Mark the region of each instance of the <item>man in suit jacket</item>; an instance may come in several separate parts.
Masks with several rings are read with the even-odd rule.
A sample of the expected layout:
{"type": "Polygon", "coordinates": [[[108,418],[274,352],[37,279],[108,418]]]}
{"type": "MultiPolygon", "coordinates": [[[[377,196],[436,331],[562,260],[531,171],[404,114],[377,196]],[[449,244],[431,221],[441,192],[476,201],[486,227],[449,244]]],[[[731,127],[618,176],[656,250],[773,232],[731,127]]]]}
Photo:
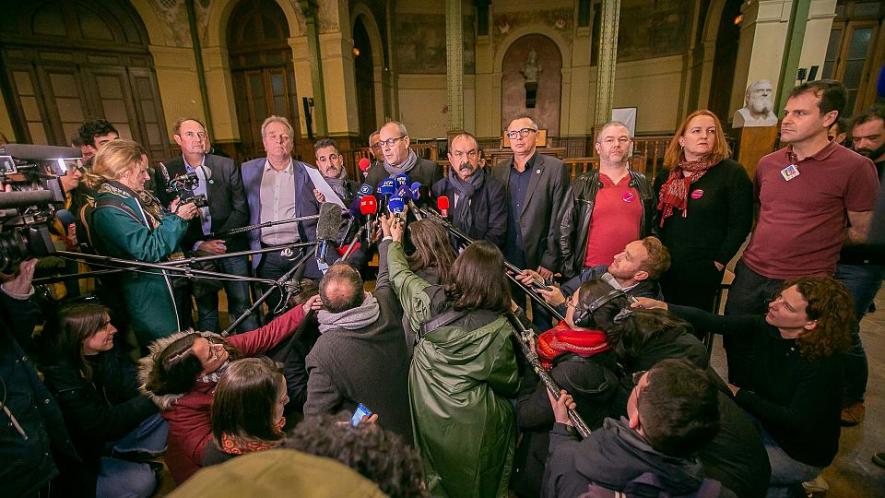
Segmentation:
{"type": "MultiPolygon", "coordinates": [[[[220,233],[245,226],[250,218],[239,169],[232,159],[205,153],[209,142],[205,128],[199,119],[192,118],[180,118],[174,125],[173,138],[182,150],[182,155],[165,163],[166,172],[162,176],[163,183],[168,184],[167,180],[184,174],[195,173],[200,181],[193,194],[207,196],[208,206],[200,209],[200,217],[191,219],[181,245],[184,250],[193,252],[195,256],[206,256],[246,250],[249,243],[245,234],[223,239],[207,237],[213,233],[220,233]]],[[[221,282],[199,279],[194,282],[193,290],[198,312],[197,326],[200,330],[219,331],[218,306],[218,291],[221,287],[221,282]]],[[[230,321],[234,320],[251,305],[248,282],[230,280],[222,282],[227,296],[230,321]]],[[[243,256],[216,260],[214,270],[232,275],[249,276],[248,258],[243,256]]],[[[259,326],[255,317],[249,317],[238,326],[237,332],[253,330],[259,326]]],[[[176,194],[166,192],[165,185],[160,184],[157,195],[166,205],[176,194]]],[[[181,303],[186,311],[191,309],[188,294],[186,303],[181,303]]]]}
{"type": "MultiPolygon", "coordinates": [[[[250,213],[249,224],[254,224],[315,215],[319,214],[319,204],[314,194],[314,186],[306,170],[310,166],[291,157],[294,131],[287,118],[272,115],[263,122],[261,130],[266,157],[245,162],[242,166],[242,176],[250,213]]],[[[251,249],[256,250],[264,247],[316,241],[317,220],[311,220],[282,224],[251,231],[249,237],[251,249]]],[[[277,251],[254,256],[252,262],[259,278],[278,279],[293,267],[295,262],[277,251]]],[[[303,268],[303,276],[312,279],[318,279],[322,276],[315,259],[310,257],[303,268]]],[[[267,302],[272,311],[283,297],[272,293],[267,302]]],[[[313,247],[301,248],[301,254],[305,251],[313,251],[313,247]]]]}
{"type": "MultiPolygon", "coordinates": [[[[493,169],[493,176],[505,186],[508,214],[508,226],[504,254],[507,260],[519,267],[536,270],[545,280],[551,281],[560,264],[557,246],[558,223],[560,211],[568,189],[568,173],[561,160],[537,153],[536,145],[538,126],[531,117],[518,117],[508,125],[507,134],[510,139],[513,158],[502,161],[493,169]]],[[[539,307],[535,307],[535,324],[542,328],[549,324],[549,320],[539,307]]]]}
{"type": "Polygon", "coordinates": [[[429,188],[442,178],[442,169],[432,161],[417,157],[414,151],[409,148],[410,140],[406,128],[402,123],[395,121],[389,121],[379,131],[380,139],[379,143],[382,153],[383,163],[373,165],[369,171],[365,183],[375,187],[386,178],[393,177],[403,173],[407,174],[411,182],[419,182],[424,186],[429,188]]]}

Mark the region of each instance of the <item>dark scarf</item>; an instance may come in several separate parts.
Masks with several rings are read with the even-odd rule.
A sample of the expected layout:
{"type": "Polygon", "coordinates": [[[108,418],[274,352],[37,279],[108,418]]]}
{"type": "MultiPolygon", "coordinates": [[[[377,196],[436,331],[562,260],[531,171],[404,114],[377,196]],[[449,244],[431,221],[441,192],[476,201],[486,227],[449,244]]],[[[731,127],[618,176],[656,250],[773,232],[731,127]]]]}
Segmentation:
{"type": "Polygon", "coordinates": [[[449,169],[448,176],[448,183],[457,191],[458,199],[453,210],[453,215],[456,225],[465,231],[469,232],[473,227],[473,209],[471,209],[471,202],[474,194],[482,188],[484,184],[485,176],[483,169],[479,169],[470,177],[464,182],[458,177],[454,170],[456,166],[452,165],[449,169]]]}
{"type": "Polygon", "coordinates": [[[413,149],[409,149],[409,153],[405,161],[399,165],[393,165],[384,160],[384,167],[388,174],[392,177],[402,174],[406,174],[414,168],[417,163],[417,156],[413,149]]]}
{"type": "Polygon", "coordinates": [[[346,177],[347,177],[345,169],[342,169],[342,173],[336,178],[324,177],[325,180],[330,187],[343,201],[347,202],[346,177]]]}
{"type": "Polygon", "coordinates": [[[108,193],[126,198],[134,198],[141,208],[146,217],[151,230],[155,229],[159,224],[164,215],[163,207],[157,198],[147,191],[136,192],[117,181],[110,180],[102,183],[98,189],[98,193],[108,193]]]}
{"type": "Polygon", "coordinates": [[[678,165],[671,170],[666,181],[661,187],[657,209],[662,213],[660,225],[662,228],[666,219],[673,214],[674,209],[681,209],[683,218],[687,218],[687,207],[688,193],[690,185],[700,179],[714,164],[706,158],[698,161],[680,161],[678,165]]]}
{"type": "Polygon", "coordinates": [[[570,353],[586,358],[594,356],[610,349],[604,332],[596,330],[576,330],[569,328],[565,321],[560,321],[555,327],[543,333],[538,337],[537,350],[542,366],[549,369],[552,365],[554,359],[563,354],[570,353]]]}

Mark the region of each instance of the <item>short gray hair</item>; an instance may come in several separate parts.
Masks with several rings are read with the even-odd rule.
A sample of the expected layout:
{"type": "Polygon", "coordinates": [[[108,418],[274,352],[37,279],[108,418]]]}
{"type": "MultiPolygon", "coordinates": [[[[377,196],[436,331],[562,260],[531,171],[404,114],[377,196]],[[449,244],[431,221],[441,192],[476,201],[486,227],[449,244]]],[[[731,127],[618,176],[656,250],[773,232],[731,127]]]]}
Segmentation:
{"type": "MultiPolygon", "coordinates": [[[[398,121],[391,120],[386,123],[382,127],[382,128],[392,124],[397,126],[400,136],[408,136],[408,133],[406,128],[404,124],[398,121]]],[[[379,135],[380,133],[380,128],[379,130],[379,135]]]]}
{"type": "Polygon", "coordinates": [[[509,127],[514,121],[522,119],[528,119],[531,123],[533,127],[536,131],[540,128],[537,122],[530,116],[525,114],[521,114],[516,117],[510,121],[505,129],[509,129],[509,127]]]}
{"type": "MultiPolygon", "coordinates": [[[[630,130],[628,126],[622,122],[616,120],[612,120],[602,125],[597,133],[595,142],[600,144],[599,137],[609,128],[617,126],[622,127],[627,130],[629,136],[630,134],[630,130]]],[[[632,139],[632,136],[629,137],[632,139]]]]}
{"type": "Polygon", "coordinates": [[[261,127],[261,131],[262,139],[265,135],[266,129],[270,124],[275,123],[280,123],[284,124],[287,128],[289,132],[289,137],[294,140],[294,129],[292,125],[286,117],[279,116],[275,115],[271,115],[263,121],[261,127]]]}

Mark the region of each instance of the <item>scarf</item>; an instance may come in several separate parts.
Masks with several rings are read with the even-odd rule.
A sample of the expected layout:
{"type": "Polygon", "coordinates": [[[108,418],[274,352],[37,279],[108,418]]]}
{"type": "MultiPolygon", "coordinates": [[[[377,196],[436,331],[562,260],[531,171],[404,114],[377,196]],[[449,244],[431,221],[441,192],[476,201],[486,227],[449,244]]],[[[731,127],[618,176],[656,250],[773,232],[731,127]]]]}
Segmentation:
{"type": "Polygon", "coordinates": [[[453,211],[453,216],[456,226],[469,233],[473,227],[473,211],[471,208],[471,200],[473,196],[484,184],[485,175],[482,169],[478,169],[475,173],[464,182],[455,174],[454,165],[449,168],[448,177],[448,182],[457,192],[458,198],[453,211]]]}
{"type": "Polygon", "coordinates": [[[98,193],[108,193],[126,198],[135,198],[147,218],[150,229],[155,229],[160,223],[160,221],[163,217],[163,208],[158,199],[149,192],[143,191],[137,193],[117,181],[109,180],[102,183],[98,189],[98,193]]]}
{"type": "Polygon", "coordinates": [[[584,358],[588,358],[609,350],[610,348],[606,341],[606,336],[604,332],[596,330],[575,330],[568,327],[562,320],[553,328],[543,333],[538,337],[537,350],[542,366],[547,369],[551,368],[554,359],[565,353],[572,353],[584,358]]]}
{"type": "Polygon", "coordinates": [[[274,425],[274,432],[280,436],[280,439],[273,441],[267,441],[256,439],[225,433],[222,434],[222,438],[219,445],[222,452],[228,454],[239,455],[271,449],[280,445],[282,441],[283,429],[286,421],[285,417],[281,417],[274,425]]]}
{"type": "Polygon", "coordinates": [[[661,187],[657,209],[662,212],[660,225],[662,228],[665,220],[673,214],[674,209],[681,209],[683,218],[687,218],[687,208],[688,192],[690,185],[700,179],[714,165],[707,158],[696,161],[680,161],[678,165],[671,170],[666,181],[661,187]]]}
{"type": "Polygon", "coordinates": [[[392,177],[402,174],[406,174],[414,168],[417,163],[417,156],[413,149],[409,149],[409,153],[408,156],[404,162],[397,166],[389,163],[385,160],[384,163],[384,167],[388,174],[392,177]]]}
{"type": "Polygon", "coordinates": [[[345,186],[346,184],[346,172],[342,169],[342,174],[336,178],[324,178],[327,183],[330,187],[339,197],[343,201],[347,202],[347,194],[345,186]]]}
{"type": "Polygon", "coordinates": [[[319,323],[320,334],[335,329],[357,330],[365,327],[375,322],[380,315],[380,306],[376,298],[371,294],[366,292],[364,295],[364,300],[362,304],[354,308],[337,313],[332,313],[324,310],[320,310],[317,316],[319,323]]]}
{"type": "Polygon", "coordinates": [[[228,360],[217,369],[213,372],[202,376],[197,379],[197,382],[201,383],[212,384],[217,384],[217,383],[230,364],[230,361],[228,360]]]}

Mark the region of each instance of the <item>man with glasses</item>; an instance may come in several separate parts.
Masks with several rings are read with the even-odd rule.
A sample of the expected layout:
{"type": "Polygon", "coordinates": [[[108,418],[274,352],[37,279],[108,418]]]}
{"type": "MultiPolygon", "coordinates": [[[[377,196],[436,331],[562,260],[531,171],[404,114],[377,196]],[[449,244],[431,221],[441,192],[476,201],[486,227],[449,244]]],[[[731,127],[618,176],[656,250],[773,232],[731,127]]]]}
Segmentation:
{"type": "MultiPolygon", "coordinates": [[[[531,117],[520,117],[511,121],[505,132],[510,140],[513,158],[504,160],[495,166],[492,174],[505,188],[508,223],[504,253],[507,260],[521,268],[535,269],[545,280],[550,281],[559,269],[560,260],[556,240],[560,210],[568,188],[568,173],[562,162],[554,157],[537,153],[536,145],[538,126],[531,117]]],[[[549,317],[539,307],[534,307],[533,322],[545,331],[551,325],[549,317]]]]}
{"type": "Polygon", "coordinates": [[[475,240],[484,239],[503,249],[505,240],[507,225],[507,213],[503,185],[480,166],[480,151],[475,135],[464,132],[449,138],[448,157],[450,165],[447,177],[433,185],[432,190],[435,196],[445,195],[450,199],[453,222],[459,229],[475,240]]]}
{"type": "Polygon", "coordinates": [[[372,159],[370,168],[379,165],[383,164],[383,159],[382,148],[380,144],[380,133],[377,129],[371,133],[368,140],[370,152],[372,159]]]}
{"type": "MultiPolygon", "coordinates": [[[[205,126],[197,118],[188,117],[178,119],[173,128],[173,138],[181,149],[182,155],[165,162],[165,172],[157,176],[164,181],[157,190],[158,196],[167,204],[175,194],[166,192],[165,184],[171,179],[185,174],[196,174],[199,182],[193,194],[206,196],[209,205],[200,209],[200,216],[190,220],[187,231],[181,242],[182,248],[196,256],[216,255],[248,249],[248,239],[246,234],[224,239],[208,236],[213,233],[219,233],[245,226],[249,220],[249,212],[238,166],[232,159],[206,153],[209,141],[205,126]]],[[[219,330],[218,293],[223,284],[226,294],[231,321],[251,306],[248,283],[230,280],[221,282],[198,279],[193,282],[192,290],[196,303],[198,315],[197,326],[200,330],[219,330]]],[[[224,273],[241,276],[249,276],[248,258],[244,256],[216,260],[210,269],[224,273]]],[[[251,315],[236,329],[240,332],[258,328],[258,321],[251,315]]],[[[176,303],[189,316],[191,292],[186,292],[185,298],[176,303]]]]}
{"type": "Polygon", "coordinates": [[[559,246],[563,260],[562,271],[565,276],[574,277],[587,268],[612,264],[615,256],[630,242],[650,234],[655,206],[652,185],[642,174],[627,167],[632,145],[629,129],[622,123],[613,121],[603,125],[596,137],[595,149],[600,158],[600,168],[578,176],[570,190],[563,208],[559,238],[559,246]]]}
{"type": "Polygon", "coordinates": [[[389,121],[379,131],[379,144],[381,148],[381,158],[375,159],[383,159],[383,163],[374,165],[370,170],[366,179],[366,183],[374,187],[386,178],[404,174],[408,175],[410,182],[419,182],[424,186],[430,187],[442,178],[442,170],[432,161],[417,157],[416,153],[410,147],[410,138],[405,126],[401,123],[396,121],[389,121]]]}

